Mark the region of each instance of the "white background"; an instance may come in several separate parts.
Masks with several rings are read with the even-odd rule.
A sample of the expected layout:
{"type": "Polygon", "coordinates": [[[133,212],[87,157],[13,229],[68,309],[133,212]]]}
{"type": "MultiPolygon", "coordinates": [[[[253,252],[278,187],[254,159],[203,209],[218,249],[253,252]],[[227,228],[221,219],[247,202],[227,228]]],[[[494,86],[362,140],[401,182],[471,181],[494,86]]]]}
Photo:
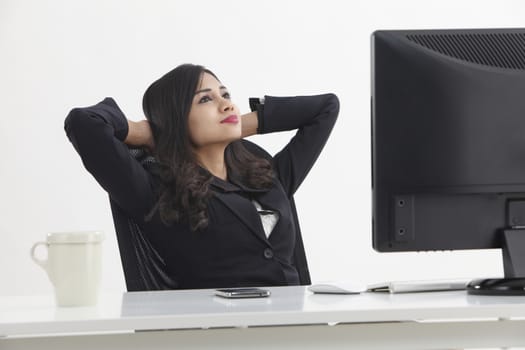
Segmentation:
{"type": "MultiPolygon", "coordinates": [[[[524,27],[525,4],[519,1],[408,1],[310,1],[306,0],[224,1],[130,1],[120,0],[78,1],[0,0],[0,295],[51,294],[51,286],[45,274],[28,256],[32,242],[43,240],[47,232],[97,229],[105,231],[103,291],[122,291],[125,287],[107,196],[87,172],[63,132],[63,120],[72,107],[94,104],[106,96],[113,96],[131,120],[142,119],[141,102],[143,92],[151,82],[181,63],[203,64],[213,70],[229,88],[242,112],[248,112],[248,96],[336,93],[341,101],[340,117],[331,138],[317,163],[295,197],[313,281],[340,279],[352,279],[367,283],[385,280],[490,276],[502,276],[501,257],[499,251],[479,251],[424,253],[376,253],[371,246],[370,118],[370,34],[377,29],[524,27]]],[[[290,138],[290,132],[253,138],[274,153],[290,138]]]]}

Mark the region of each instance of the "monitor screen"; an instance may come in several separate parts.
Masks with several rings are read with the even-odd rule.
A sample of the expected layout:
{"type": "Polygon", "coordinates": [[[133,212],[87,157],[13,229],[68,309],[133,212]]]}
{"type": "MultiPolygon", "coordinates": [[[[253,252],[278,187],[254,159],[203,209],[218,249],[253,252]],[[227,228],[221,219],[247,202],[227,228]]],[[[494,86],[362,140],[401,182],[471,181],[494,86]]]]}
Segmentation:
{"type": "MultiPolygon", "coordinates": [[[[513,235],[520,238],[515,233],[525,226],[525,29],[467,29],[461,30],[437,30],[375,31],[372,36],[372,178],[373,200],[373,247],[380,252],[504,248],[507,243],[505,232],[511,230],[513,235]]],[[[525,256],[525,244],[522,251],[525,256]]]]}

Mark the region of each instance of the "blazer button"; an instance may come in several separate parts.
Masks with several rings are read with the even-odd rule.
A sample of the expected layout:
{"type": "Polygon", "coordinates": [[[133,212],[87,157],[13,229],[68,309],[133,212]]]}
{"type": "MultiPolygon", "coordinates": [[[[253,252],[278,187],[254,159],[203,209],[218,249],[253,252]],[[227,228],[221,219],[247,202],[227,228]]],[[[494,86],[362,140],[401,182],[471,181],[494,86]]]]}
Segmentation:
{"type": "Polygon", "coordinates": [[[274,255],[273,251],[271,249],[267,248],[264,251],[264,257],[267,259],[272,259],[274,255]]]}

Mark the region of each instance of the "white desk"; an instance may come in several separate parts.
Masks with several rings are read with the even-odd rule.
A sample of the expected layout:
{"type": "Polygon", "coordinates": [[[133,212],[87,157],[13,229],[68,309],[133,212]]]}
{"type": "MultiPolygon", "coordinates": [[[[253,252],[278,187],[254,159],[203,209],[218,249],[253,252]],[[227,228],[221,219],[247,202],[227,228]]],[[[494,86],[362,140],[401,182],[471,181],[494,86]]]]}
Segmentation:
{"type": "Polygon", "coordinates": [[[214,297],[212,290],[149,292],[103,295],[97,307],[67,308],[55,308],[52,297],[0,297],[0,349],[122,349],[246,349],[250,348],[271,349],[283,348],[320,349],[332,348],[381,349],[431,349],[506,346],[510,347],[525,346],[525,297],[493,297],[471,296],[463,292],[420,293],[408,294],[314,295],[302,287],[280,287],[271,289],[271,298],[259,299],[231,300],[214,297]]]}

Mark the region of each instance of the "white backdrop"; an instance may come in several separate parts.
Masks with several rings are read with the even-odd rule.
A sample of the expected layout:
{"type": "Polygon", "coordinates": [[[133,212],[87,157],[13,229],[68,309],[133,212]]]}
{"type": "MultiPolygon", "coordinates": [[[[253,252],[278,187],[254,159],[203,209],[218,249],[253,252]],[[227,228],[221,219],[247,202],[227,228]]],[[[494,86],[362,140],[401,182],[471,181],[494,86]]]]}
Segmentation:
{"type": "MultiPolygon", "coordinates": [[[[146,86],[176,65],[188,62],[202,64],[212,69],[230,89],[242,112],[248,112],[248,96],[336,93],[341,101],[340,117],[331,138],[316,165],[296,195],[298,209],[313,281],[336,279],[353,279],[368,283],[382,280],[490,276],[503,275],[500,251],[378,254],[371,247],[370,112],[370,34],[377,29],[463,28],[482,27],[524,27],[525,3],[519,1],[397,0],[373,1],[299,0],[231,1],[201,0],[197,1],[119,0],[80,1],[62,0],[0,0],[0,151],[0,295],[50,294],[51,286],[45,274],[28,256],[32,242],[44,239],[47,232],[98,229],[105,231],[103,291],[121,291],[125,287],[107,195],[84,169],[63,131],[63,120],[71,107],[90,105],[107,96],[113,96],[130,119],[142,119],[141,99],[146,86]]],[[[289,132],[252,138],[273,153],[290,138],[289,132]]]]}

